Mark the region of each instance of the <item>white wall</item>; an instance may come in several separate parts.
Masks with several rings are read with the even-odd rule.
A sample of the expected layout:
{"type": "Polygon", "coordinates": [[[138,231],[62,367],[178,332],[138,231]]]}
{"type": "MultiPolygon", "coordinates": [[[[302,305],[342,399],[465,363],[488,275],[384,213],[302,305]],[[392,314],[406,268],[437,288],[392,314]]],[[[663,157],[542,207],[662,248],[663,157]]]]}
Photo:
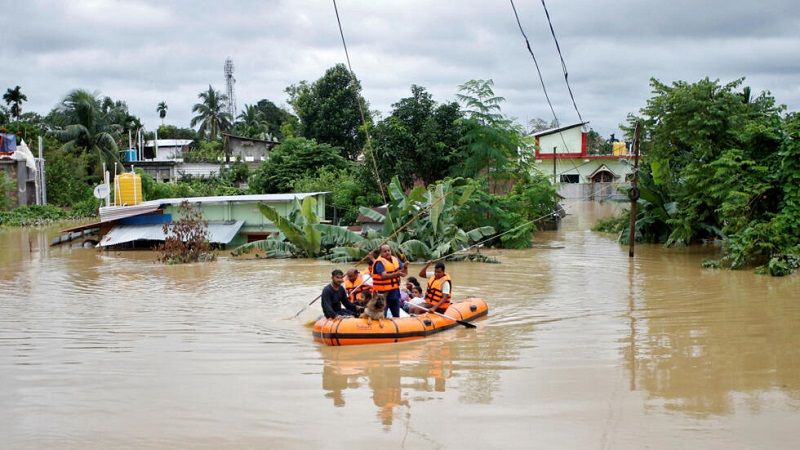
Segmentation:
{"type": "Polygon", "coordinates": [[[556,147],[556,154],[576,153],[580,153],[582,149],[582,136],[581,127],[576,127],[564,131],[539,137],[540,154],[545,155],[553,154],[553,148],[556,147]]]}

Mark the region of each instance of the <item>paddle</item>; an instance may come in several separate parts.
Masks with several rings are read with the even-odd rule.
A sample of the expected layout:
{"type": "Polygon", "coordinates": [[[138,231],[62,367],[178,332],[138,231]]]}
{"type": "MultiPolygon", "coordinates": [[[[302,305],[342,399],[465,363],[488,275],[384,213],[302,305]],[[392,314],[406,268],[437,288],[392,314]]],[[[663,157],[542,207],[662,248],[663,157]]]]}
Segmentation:
{"type": "MultiPolygon", "coordinates": [[[[295,314],[292,318],[296,318],[304,311],[310,306],[318,300],[320,299],[322,294],[321,294],[316,297],[309,303],[295,314]]],[[[350,294],[360,287],[363,283],[367,281],[365,277],[359,284],[353,287],[354,288],[349,291],[351,292],[347,292],[348,297],[349,299],[350,294]]]]}
{"type": "MultiPolygon", "coordinates": [[[[400,227],[395,230],[390,236],[386,238],[376,247],[379,248],[385,244],[401,231],[411,224],[415,220],[419,217],[426,211],[450,195],[451,191],[446,194],[431,204],[422,209],[408,221],[400,227]]],[[[311,305],[321,298],[321,294],[314,298],[311,302],[296,313],[293,318],[297,317],[311,305]]],[[[357,266],[366,260],[371,252],[371,250],[354,265],[357,266]]],[[[360,284],[352,289],[354,290],[362,284],[360,284]]]]}
{"type": "Polygon", "coordinates": [[[293,317],[294,318],[296,318],[310,306],[314,303],[319,299],[320,299],[322,294],[319,294],[318,296],[314,298],[311,302],[296,313],[293,317]]]}
{"type": "Polygon", "coordinates": [[[477,328],[477,326],[471,323],[453,318],[444,314],[425,308],[419,305],[415,305],[412,307],[416,308],[421,309],[425,311],[453,321],[467,328],[477,328]]]}

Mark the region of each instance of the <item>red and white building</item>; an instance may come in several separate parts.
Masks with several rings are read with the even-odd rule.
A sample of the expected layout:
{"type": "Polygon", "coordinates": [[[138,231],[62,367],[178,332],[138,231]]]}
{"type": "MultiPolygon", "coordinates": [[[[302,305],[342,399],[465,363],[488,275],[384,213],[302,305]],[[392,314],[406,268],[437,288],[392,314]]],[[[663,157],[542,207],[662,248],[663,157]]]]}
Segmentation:
{"type": "Polygon", "coordinates": [[[632,160],[627,151],[617,151],[611,155],[590,154],[588,146],[588,122],[583,122],[537,132],[532,135],[535,139],[535,168],[559,184],[559,194],[566,198],[581,199],[603,199],[613,196],[621,195],[616,188],[619,184],[627,182],[627,177],[632,171],[632,160]]]}

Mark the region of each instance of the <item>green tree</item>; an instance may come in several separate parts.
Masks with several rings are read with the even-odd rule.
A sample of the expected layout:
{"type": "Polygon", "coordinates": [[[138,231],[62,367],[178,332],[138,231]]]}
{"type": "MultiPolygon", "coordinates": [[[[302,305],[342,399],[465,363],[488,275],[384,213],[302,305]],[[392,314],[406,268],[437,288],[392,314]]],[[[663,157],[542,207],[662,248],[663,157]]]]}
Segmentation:
{"type": "Polygon", "coordinates": [[[518,172],[520,158],[519,149],[526,147],[522,127],[502,115],[500,106],[505,98],[493,95],[493,80],[471,80],[458,87],[461,93],[457,97],[462,104],[465,118],[460,121],[465,130],[462,138],[463,150],[461,157],[460,171],[464,176],[471,177],[486,174],[494,184],[512,179],[518,172]]]}
{"type": "Polygon", "coordinates": [[[374,137],[376,161],[381,178],[388,180],[396,175],[405,188],[410,188],[418,177],[428,185],[449,175],[457,161],[456,156],[459,150],[459,142],[462,136],[459,121],[462,115],[456,103],[436,105],[431,96],[423,87],[412,85],[411,90],[413,96],[402,99],[393,105],[393,110],[390,116],[378,123],[373,133],[374,137]]]}
{"type": "Polygon", "coordinates": [[[237,118],[238,119],[233,128],[235,134],[250,138],[267,140],[269,137],[269,130],[262,112],[258,109],[256,105],[249,105],[245,104],[243,110],[237,118]]]}
{"type": "Polygon", "coordinates": [[[168,108],[168,107],[165,101],[163,101],[158,104],[156,110],[159,114],[159,116],[162,120],[162,127],[164,124],[164,120],[166,116],[168,108]]]}
{"type": "Polygon", "coordinates": [[[3,100],[10,106],[10,114],[16,119],[14,120],[19,120],[22,112],[21,106],[23,102],[27,101],[27,96],[21,92],[21,88],[18,84],[14,89],[9,88],[3,96],[3,100]]]}
{"type": "Polygon", "coordinates": [[[590,129],[587,136],[587,140],[588,152],[591,154],[606,155],[610,155],[612,152],[612,144],[593,129],[590,129]]]}
{"type": "Polygon", "coordinates": [[[16,189],[16,183],[11,178],[7,176],[5,170],[0,170],[0,211],[2,211],[10,209],[14,206],[12,198],[9,193],[16,189]]]}
{"type": "Polygon", "coordinates": [[[158,134],[159,138],[164,139],[184,139],[197,140],[198,138],[197,132],[191,128],[179,128],[173,125],[162,125],[158,129],[158,134]]]}
{"type": "Polygon", "coordinates": [[[282,140],[286,137],[294,137],[284,135],[282,128],[286,125],[296,130],[299,126],[299,119],[288,111],[283,108],[279,107],[272,102],[266,99],[262,99],[257,102],[255,106],[260,111],[267,129],[267,133],[274,138],[282,140]]]}
{"type": "Polygon", "coordinates": [[[643,157],[641,188],[643,209],[637,216],[635,237],[655,236],[668,245],[686,245],[705,239],[723,239],[724,245],[723,265],[734,268],[761,264],[774,274],[784,273],[800,262],[800,222],[796,206],[800,193],[797,182],[798,132],[796,115],[781,116],[784,107],[778,106],[770,95],[763,93],[754,97],[741,79],[727,84],[706,78],[695,83],[675,82],[669,85],[651,79],[654,95],[642,110],[643,137],[642,148],[643,157]],[[647,206],[661,204],[656,209],[647,206]]]}
{"type": "Polygon", "coordinates": [[[265,161],[256,169],[251,177],[249,186],[252,193],[272,193],[291,192],[295,181],[307,176],[315,176],[324,168],[336,170],[348,167],[348,161],[341,157],[337,149],[327,144],[319,144],[314,141],[303,138],[289,138],[272,150],[269,159],[265,161]]]}
{"type": "MultiPolygon", "coordinates": [[[[294,181],[293,186],[293,192],[330,192],[326,206],[326,216],[333,220],[335,224],[354,225],[359,213],[359,206],[380,204],[381,198],[378,188],[362,181],[361,172],[365,172],[365,165],[355,165],[342,169],[335,169],[324,167],[314,174],[310,174],[294,181]]],[[[367,179],[373,179],[369,175],[367,179]]]]}
{"type": "Polygon", "coordinates": [[[107,124],[102,115],[102,106],[96,95],[85,90],[79,89],[71,92],[63,99],[58,109],[68,124],[62,129],[53,131],[53,135],[64,143],[63,148],[66,152],[78,154],[86,152],[88,156],[88,163],[95,175],[99,176],[101,171],[98,163],[103,161],[110,165],[119,161],[118,148],[115,137],[121,132],[121,127],[114,124],[107,124]]]}
{"type": "Polygon", "coordinates": [[[192,111],[198,114],[191,119],[190,125],[195,128],[199,123],[198,133],[203,136],[212,141],[216,140],[220,132],[230,129],[232,118],[225,110],[228,99],[227,96],[215,90],[209,85],[208,90],[197,95],[202,101],[193,106],[192,111]]]}
{"type": "Polygon", "coordinates": [[[46,148],[47,163],[46,168],[47,199],[49,204],[64,207],[68,207],[92,197],[92,185],[93,178],[87,176],[88,156],[83,153],[71,153],[59,148],[51,149],[46,148]]]}
{"type": "MultiPolygon", "coordinates": [[[[115,101],[106,96],[101,102],[101,113],[99,119],[102,126],[114,131],[116,137],[126,136],[129,131],[135,131],[142,127],[141,120],[137,117],[130,114],[126,102],[119,100],[115,101]]],[[[117,139],[118,145],[121,145],[121,140],[117,139]]]]}
{"type": "Polygon", "coordinates": [[[343,64],[337,64],[331,68],[318,80],[310,84],[304,81],[288,87],[286,91],[289,95],[289,101],[300,121],[300,135],[341,149],[341,156],[354,161],[360,154],[365,140],[363,132],[359,103],[365,115],[366,123],[371,123],[367,103],[360,94],[361,88],[360,84],[343,64]]]}

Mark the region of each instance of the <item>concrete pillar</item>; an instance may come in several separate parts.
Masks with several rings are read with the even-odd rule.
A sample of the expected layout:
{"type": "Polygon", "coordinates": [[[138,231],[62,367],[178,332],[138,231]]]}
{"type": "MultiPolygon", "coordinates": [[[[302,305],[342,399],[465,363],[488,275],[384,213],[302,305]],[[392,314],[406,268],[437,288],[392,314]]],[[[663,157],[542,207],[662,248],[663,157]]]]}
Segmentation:
{"type": "Polygon", "coordinates": [[[28,173],[25,161],[17,161],[17,206],[24,206],[28,204],[27,174],[28,173]]]}

